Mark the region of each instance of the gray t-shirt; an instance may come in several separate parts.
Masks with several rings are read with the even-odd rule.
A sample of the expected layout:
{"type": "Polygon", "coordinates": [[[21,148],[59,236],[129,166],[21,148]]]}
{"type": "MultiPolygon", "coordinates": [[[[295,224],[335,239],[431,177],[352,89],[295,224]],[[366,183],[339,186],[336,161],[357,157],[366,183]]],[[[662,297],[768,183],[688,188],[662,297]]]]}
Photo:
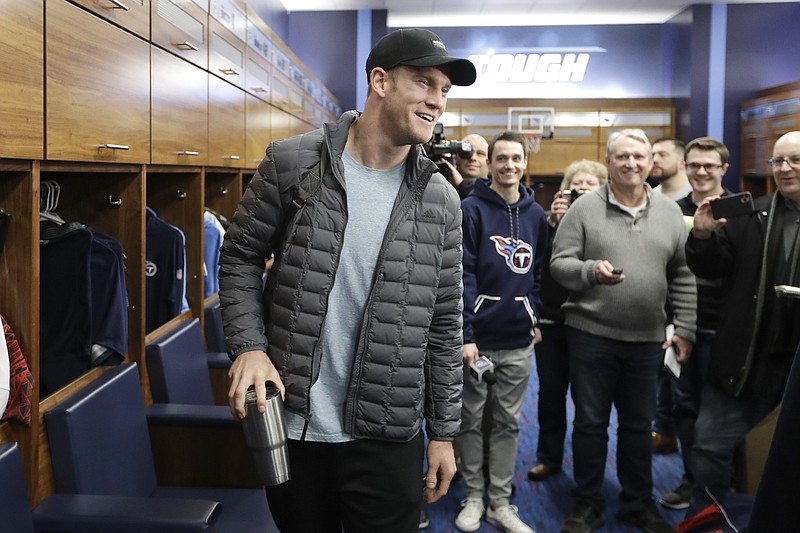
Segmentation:
{"type": "MultiPolygon", "coordinates": [[[[357,162],[345,150],[343,160],[345,173],[348,220],[344,233],[340,260],[330,295],[323,331],[320,377],[310,390],[311,419],[307,429],[306,440],[322,442],[343,442],[352,440],[352,436],[345,432],[343,422],[344,406],[364,311],[372,284],[378,256],[396,197],[404,176],[405,164],[386,170],[369,169],[357,162]]],[[[288,437],[300,440],[305,420],[301,416],[286,412],[288,437]]]]}

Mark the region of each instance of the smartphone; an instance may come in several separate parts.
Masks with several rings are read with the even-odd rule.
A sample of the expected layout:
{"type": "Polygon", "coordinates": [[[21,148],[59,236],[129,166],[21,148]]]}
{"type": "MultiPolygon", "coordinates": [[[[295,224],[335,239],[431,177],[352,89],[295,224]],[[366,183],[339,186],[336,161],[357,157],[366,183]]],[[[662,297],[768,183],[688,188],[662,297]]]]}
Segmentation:
{"type": "Polygon", "coordinates": [[[728,218],[752,214],[755,210],[751,193],[746,191],[727,196],[714,200],[710,203],[713,219],[728,218]]]}
{"type": "Polygon", "coordinates": [[[616,275],[620,275],[623,273],[623,269],[621,268],[615,268],[612,270],[612,274],[616,275]]]}

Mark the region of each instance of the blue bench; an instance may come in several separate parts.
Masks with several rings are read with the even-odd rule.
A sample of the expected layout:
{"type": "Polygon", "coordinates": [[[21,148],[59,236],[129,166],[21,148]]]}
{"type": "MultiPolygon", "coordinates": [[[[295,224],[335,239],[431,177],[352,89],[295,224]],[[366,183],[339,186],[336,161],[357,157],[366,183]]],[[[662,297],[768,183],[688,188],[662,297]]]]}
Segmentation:
{"type": "MultiPolygon", "coordinates": [[[[196,508],[188,509],[183,506],[196,506],[198,501],[215,505],[209,515],[206,529],[183,529],[187,531],[207,531],[246,533],[276,532],[263,489],[200,487],[166,487],[158,485],[143,399],[136,364],[126,364],[112,369],[45,414],[45,421],[51,452],[56,493],[121,498],[117,506],[135,516],[156,516],[160,513],[198,512],[196,508]]],[[[143,531],[142,527],[127,529],[117,527],[112,531],[143,531]]],[[[152,527],[147,531],[172,531],[161,527],[152,527]]],[[[225,457],[218,457],[216,461],[224,461],[225,457]]],[[[168,414],[162,413],[162,418],[169,418],[168,414]]]]}

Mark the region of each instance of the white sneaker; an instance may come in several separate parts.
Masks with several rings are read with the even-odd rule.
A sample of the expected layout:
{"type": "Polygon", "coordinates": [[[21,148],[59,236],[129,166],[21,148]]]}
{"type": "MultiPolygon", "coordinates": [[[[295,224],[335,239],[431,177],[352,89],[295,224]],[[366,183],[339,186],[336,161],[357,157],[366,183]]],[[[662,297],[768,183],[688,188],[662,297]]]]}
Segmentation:
{"type": "Polygon", "coordinates": [[[518,508],[513,505],[507,505],[494,509],[490,506],[486,512],[486,517],[488,522],[504,530],[509,533],[535,533],[534,530],[524,523],[518,516],[518,508]]]}
{"type": "Polygon", "coordinates": [[[456,528],[464,532],[472,532],[478,530],[480,526],[480,522],[485,510],[484,504],[480,499],[474,498],[467,498],[461,502],[462,509],[459,513],[455,521],[456,528]]]}

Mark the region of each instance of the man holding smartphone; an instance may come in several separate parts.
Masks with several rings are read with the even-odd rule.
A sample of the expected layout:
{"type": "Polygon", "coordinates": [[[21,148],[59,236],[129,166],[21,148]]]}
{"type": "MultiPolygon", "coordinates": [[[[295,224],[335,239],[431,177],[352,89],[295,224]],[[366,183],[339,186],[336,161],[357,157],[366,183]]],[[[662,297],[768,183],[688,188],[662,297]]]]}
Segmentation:
{"type": "MultiPolygon", "coordinates": [[[[658,501],[662,506],[672,509],[687,509],[690,504],[694,482],[690,457],[691,448],[694,440],[694,426],[699,410],[703,386],[703,375],[707,366],[711,342],[719,320],[719,313],[727,287],[726,278],[711,279],[699,278],[697,282],[698,303],[697,308],[697,326],[696,339],[691,358],[682,365],[680,379],[669,378],[673,403],[670,418],[678,436],[684,469],[684,475],[679,486],[663,495],[658,501]]],[[[677,201],[686,221],[692,221],[696,210],[706,197],[729,197],[732,193],[722,185],[722,179],[728,169],[729,150],[723,143],[708,137],[700,137],[689,142],[685,149],[685,167],[692,191],[677,201]]]]}
{"type": "Polygon", "coordinates": [[[687,516],[693,515],[711,502],[709,493],[721,502],[731,482],[733,453],[746,434],[780,403],[793,357],[800,338],[800,300],[777,296],[775,285],[800,285],[800,130],[782,135],[775,143],[770,163],[777,188],[776,194],[757,198],[753,214],[728,219],[713,219],[711,205],[718,195],[705,197],[695,213],[693,227],[686,245],[687,262],[697,277],[712,279],[730,278],[730,289],[725,296],[715,337],[712,342],[707,380],[696,425],[691,461],[695,482],[694,503],[687,516]]]}

